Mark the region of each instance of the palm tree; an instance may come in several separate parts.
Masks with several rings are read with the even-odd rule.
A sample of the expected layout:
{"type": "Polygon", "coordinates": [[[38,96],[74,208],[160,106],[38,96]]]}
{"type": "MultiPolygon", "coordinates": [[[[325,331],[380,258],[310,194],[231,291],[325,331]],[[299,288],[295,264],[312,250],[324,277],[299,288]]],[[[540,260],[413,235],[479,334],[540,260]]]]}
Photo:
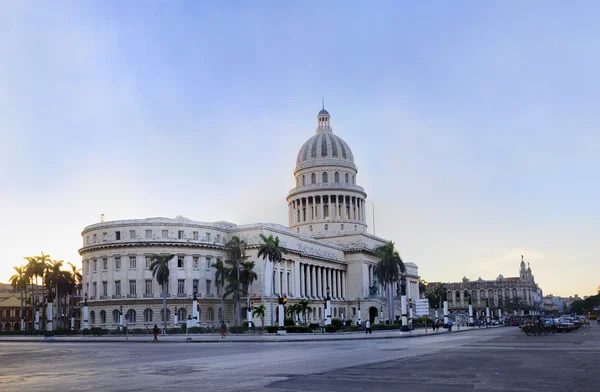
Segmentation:
{"type": "Polygon", "coordinates": [[[221,294],[220,298],[221,304],[221,324],[224,320],[224,307],[225,291],[224,289],[228,274],[228,269],[219,258],[216,263],[211,264],[211,268],[212,267],[216,269],[215,276],[215,282],[216,286],[221,288],[221,294]]]}
{"type": "Polygon", "coordinates": [[[261,322],[263,330],[264,330],[264,322],[265,310],[265,306],[266,305],[262,304],[261,305],[253,307],[252,313],[252,317],[255,318],[257,317],[261,319],[261,322]]]}
{"type": "Polygon", "coordinates": [[[300,299],[302,300],[298,301],[297,305],[301,311],[300,313],[303,315],[304,320],[304,324],[307,324],[306,316],[308,312],[309,313],[312,312],[312,308],[310,306],[310,301],[306,299],[300,299]]]}
{"type": "MultiPolygon", "coordinates": [[[[263,258],[263,276],[262,280],[261,303],[264,303],[264,297],[266,274],[267,259],[273,263],[273,269],[275,263],[279,263],[282,259],[282,253],[287,253],[286,250],[279,245],[280,242],[278,237],[274,237],[270,233],[268,237],[261,233],[260,236],[263,244],[260,244],[257,256],[263,258]]],[[[274,295],[272,273],[271,275],[270,307],[270,313],[271,325],[273,325],[273,293],[274,295]]]]}
{"type": "Polygon", "coordinates": [[[27,274],[30,279],[32,287],[32,322],[35,329],[35,316],[37,303],[36,289],[38,285],[38,278],[43,278],[47,265],[51,260],[50,256],[45,254],[41,251],[41,256],[25,257],[23,258],[27,260],[26,269],[27,274]]]}
{"type": "MultiPolygon", "coordinates": [[[[247,298],[247,309],[250,309],[250,289],[252,284],[258,277],[254,271],[255,263],[254,261],[245,261],[241,263],[241,267],[240,278],[244,293],[247,298]]],[[[249,324],[252,320],[248,320],[249,324]]]]}
{"type": "Polygon", "coordinates": [[[382,284],[388,287],[388,314],[391,323],[394,317],[393,294],[393,285],[399,281],[401,274],[407,270],[399,254],[395,249],[393,241],[390,241],[376,248],[375,251],[380,260],[375,269],[375,273],[382,284]]]}
{"type": "Polygon", "coordinates": [[[227,242],[226,246],[229,250],[230,258],[224,262],[230,265],[228,277],[228,285],[226,289],[225,297],[233,293],[234,307],[234,324],[239,326],[239,308],[241,288],[240,287],[241,282],[240,275],[241,263],[246,259],[245,250],[247,245],[245,241],[240,239],[238,236],[234,236],[227,242]]]}
{"type": "MultiPolygon", "coordinates": [[[[70,295],[73,299],[77,285],[81,285],[83,280],[82,275],[82,270],[75,265],[69,262],[68,264],[71,268],[71,270],[67,272],[70,276],[69,279],[72,285],[70,287],[70,295]]],[[[68,313],[72,318],[74,310],[73,307],[73,303],[70,302],[70,308],[68,313]]]]}
{"type": "MultiPolygon", "coordinates": [[[[20,307],[20,318],[22,322],[24,318],[23,313],[23,296],[24,292],[27,288],[29,282],[29,278],[26,272],[25,267],[19,266],[21,267],[13,267],[16,273],[9,280],[12,287],[14,291],[20,291],[21,306],[20,307]]],[[[24,325],[21,325],[21,329],[24,329],[24,325]]]]}
{"type": "Polygon", "coordinates": [[[151,258],[152,262],[150,266],[150,270],[152,270],[152,276],[155,277],[158,284],[162,286],[163,300],[163,330],[162,332],[165,336],[167,328],[167,317],[166,294],[166,287],[169,281],[169,261],[173,259],[175,255],[171,254],[169,255],[152,255],[151,258]]]}

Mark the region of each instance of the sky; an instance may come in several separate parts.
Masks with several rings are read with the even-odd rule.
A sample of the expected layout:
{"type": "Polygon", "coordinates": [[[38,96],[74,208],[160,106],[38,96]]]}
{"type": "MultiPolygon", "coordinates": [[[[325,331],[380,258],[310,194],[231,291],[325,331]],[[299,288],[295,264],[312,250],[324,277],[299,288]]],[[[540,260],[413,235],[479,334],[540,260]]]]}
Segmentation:
{"type": "Polygon", "coordinates": [[[300,146],[315,133],[317,113],[324,97],[334,132],[351,146],[359,172],[356,180],[367,192],[369,230],[394,242],[404,260],[417,263],[423,280],[444,282],[518,275],[520,255],[524,255],[545,295],[593,295],[600,282],[600,221],[600,143],[597,102],[600,85],[598,2],[528,1],[447,2],[271,1],[33,1],[3,0],[0,9],[0,249],[0,281],[7,281],[24,257],[45,252],[55,258],[79,264],[82,228],[98,222],[103,212],[109,220],[181,215],[198,221],[267,222],[287,225],[287,193],[294,185],[293,171],[300,146]]]}

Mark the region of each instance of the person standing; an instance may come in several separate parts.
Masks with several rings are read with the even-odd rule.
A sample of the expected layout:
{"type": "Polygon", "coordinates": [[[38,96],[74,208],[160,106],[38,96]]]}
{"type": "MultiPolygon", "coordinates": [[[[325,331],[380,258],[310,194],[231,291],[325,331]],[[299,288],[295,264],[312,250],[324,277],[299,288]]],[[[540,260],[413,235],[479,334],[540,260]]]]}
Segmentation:
{"type": "Polygon", "coordinates": [[[367,320],[365,324],[366,328],[366,334],[372,334],[372,332],[370,320],[367,320]]]}
{"type": "Polygon", "coordinates": [[[226,332],[227,328],[225,323],[223,320],[220,328],[221,338],[225,338],[226,336],[226,332]]]}
{"type": "Polygon", "coordinates": [[[154,342],[158,342],[158,341],[157,337],[159,332],[159,329],[156,323],[153,328],[154,342]]]}

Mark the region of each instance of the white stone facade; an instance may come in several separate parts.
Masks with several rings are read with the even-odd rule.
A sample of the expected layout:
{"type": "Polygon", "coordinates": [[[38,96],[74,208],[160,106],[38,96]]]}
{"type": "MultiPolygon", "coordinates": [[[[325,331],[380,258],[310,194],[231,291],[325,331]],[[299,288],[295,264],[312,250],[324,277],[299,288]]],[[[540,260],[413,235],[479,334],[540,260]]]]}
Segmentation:
{"type": "MultiPolygon", "coordinates": [[[[314,136],[301,148],[295,173],[298,185],[288,195],[290,228],[273,224],[238,225],[226,222],[203,223],[185,218],[156,218],[103,222],[88,226],[82,232],[83,246],[79,251],[83,259],[83,291],[88,294],[90,327],[117,328],[119,324],[119,308],[123,306],[123,314],[129,313],[128,327],[133,328],[149,328],[162,322],[162,291],[149,269],[151,254],[176,254],[171,263],[168,289],[169,326],[173,326],[175,306],[180,324],[192,313],[192,298],[195,290],[200,304],[200,325],[218,325],[220,318],[220,288],[215,286],[215,270],[211,265],[220,259],[224,261],[227,256],[225,245],[232,236],[238,236],[248,244],[247,255],[255,262],[258,279],[250,289],[251,300],[255,305],[260,301],[263,279],[267,312],[265,323],[270,321],[269,296],[272,284],[274,295],[286,295],[290,304],[302,298],[311,300],[312,312],[307,316],[308,322],[321,322],[325,317],[323,300],[329,287],[332,300],[332,317],[357,321],[359,298],[361,302],[361,319],[379,321],[382,309],[387,315],[387,307],[382,288],[374,284],[374,267],[378,260],[372,249],[385,243],[384,239],[366,233],[365,191],[355,183],[357,171],[350,148],[338,137],[333,137],[329,123],[329,114],[323,110],[318,115],[317,144],[317,157],[311,157],[314,136]],[[263,276],[264,260],[256,258],[261,234],[278,236],[282,247],[287,251],[281,264],[266,264],[267,280],[263,276]],[[321,180],[315,184],[306,183],[313,175],[321,180]]],[[[408,298],[419,299],[418,268],[414,263],[405,263],[408,298]]],[[[232,299],[226,299],[223,319],[233,321],[232,299]]]]}

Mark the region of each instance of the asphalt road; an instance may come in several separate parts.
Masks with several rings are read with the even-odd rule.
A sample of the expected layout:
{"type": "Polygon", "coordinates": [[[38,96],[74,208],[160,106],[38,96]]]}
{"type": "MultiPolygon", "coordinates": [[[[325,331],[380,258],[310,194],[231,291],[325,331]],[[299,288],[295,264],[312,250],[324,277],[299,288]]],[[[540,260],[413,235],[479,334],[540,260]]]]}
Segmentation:
{"type": "Polygon", "coordinates": [[[0,391],[138,391],[188,390],[241,391],[267,390],[272,392],[287,391],[385,391],[399,390],[422,391],[596,391],[600,390],[600,327],[594,327],[557,335],[528,337],[516,328],[503,328],[402,339],[268,343],[176,343],[168,342],[140,344],[122,342],[108,343],[86,343],[0,342],[0,391]]]}

